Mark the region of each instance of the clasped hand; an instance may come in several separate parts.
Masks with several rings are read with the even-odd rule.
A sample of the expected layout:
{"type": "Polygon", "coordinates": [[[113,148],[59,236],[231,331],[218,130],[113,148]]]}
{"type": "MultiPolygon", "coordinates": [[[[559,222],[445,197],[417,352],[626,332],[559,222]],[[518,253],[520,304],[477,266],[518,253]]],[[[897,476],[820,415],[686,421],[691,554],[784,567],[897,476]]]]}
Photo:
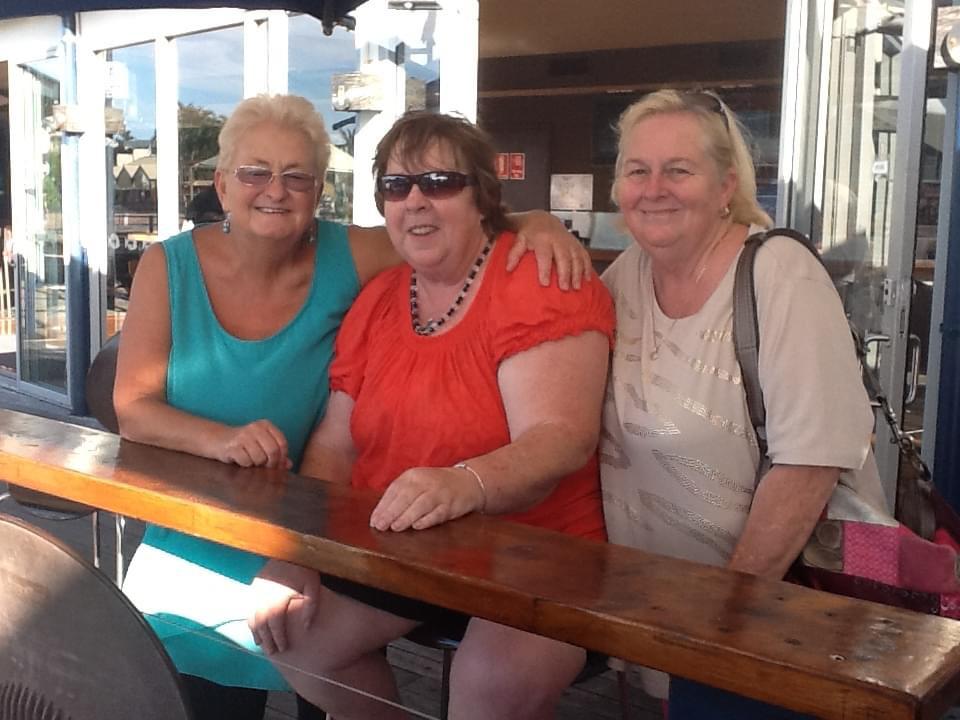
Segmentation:
{"type": "Polygon", "coordinates": [[[292,463],[288,456],[288,446],[284,434],[269,420],[261,419],[242,426],[226,428],[219,441],[216,456],[221,462],[237,464],[243,467],[262,466],[272,468],[291,469],[292,463]]]}
{"type": "Polygon", "coordinates": [[[378,530],[404,531],[410,528],[420,530],[435,526],[481,509],[484,505],[483,492],[470,472],[463,469],[453,468],[435,468],[419,467],[405,471],[391,483],[371,514],[370,526],[378,530]]]}
{"type": "Polygon", "coordinates": [[[308,630],[315,614],[322,589],[319,574],[313,570],[279,560],[270,560],[252,582],[251,588],[256,597],[254,605],[257,609],[247,621],[255,643],[268,655],[285,651],[289,648],[287,625],[293,618],[298,617],[304,628],[308,630]]]}

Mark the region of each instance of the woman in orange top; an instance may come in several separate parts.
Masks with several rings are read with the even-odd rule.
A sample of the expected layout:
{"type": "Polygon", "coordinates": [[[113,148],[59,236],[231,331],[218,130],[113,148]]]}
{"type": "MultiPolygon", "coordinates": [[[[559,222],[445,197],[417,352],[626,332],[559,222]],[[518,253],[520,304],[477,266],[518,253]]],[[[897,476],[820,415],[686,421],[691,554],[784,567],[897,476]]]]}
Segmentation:
{"type": "MultiPolygon", "coordinates": [[[[596,449],[613,318],[610,297],[600,282],[591,279],[578,293],[538,286],[535,263],[525,258],[512,275],[504,267],[511,242],[494,167],[494,151],[485,134],[463,119],[415,112],[402,117],[380,143],[374,163],[378,200],[392,243],[406,263],[371,280],[342,324],[330,373],[332,391],[326,415],[309,442],[300,472],[384,491],[369,523],[383,532],[422,529],[477,511],[588,538],[604,539],[596,449]]],[[[340,719],[406,717],[402,712],[317,678],[329,678],[388,700],[398,699],[394,680],[380,648],[424,622],[449,621],[451,613],[422,603],[325,576],[320,589],[315,574],[283,563],[272,563],[265,574],[303,593],[251,619],[254,634],[298,692],[340,719]],[[303,614],[312,614],[308,629],[303,614]]],[[[560,695],[585,664],[583,649],[472,617],[456,654],[451,675],[451,714],[457,718],[540,718],[550,716],[560,695]]]]}

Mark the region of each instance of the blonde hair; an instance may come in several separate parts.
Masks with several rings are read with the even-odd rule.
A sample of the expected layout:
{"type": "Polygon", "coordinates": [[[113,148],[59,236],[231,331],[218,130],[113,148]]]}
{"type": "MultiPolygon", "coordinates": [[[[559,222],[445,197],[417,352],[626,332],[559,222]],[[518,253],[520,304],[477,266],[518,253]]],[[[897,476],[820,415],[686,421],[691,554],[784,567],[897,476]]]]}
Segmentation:
{"type": "Polygon", "coordinates": [[[296,95],[267,95],[263,94],[241,101],[223,126],[218,136],[219,152],[217,169],[223,172],[230,170],[235,155],[246,134],[262,124],[270,123],[282,128],[302,132],[313,146],[315,169],[318,180],[322,183],[330,156],[330,140],[322,117],[307,98],[296,95]]]}
{"type": "Polygon", "coordinates": [[[737,180],[735,190],[729,204],[731,220],[747,225],[756,224],[769,229],[774,223],[756,200],[756,176],[753,160],[744,137],[745,131],[737,118],[717,96],[704,92],[684,92],[672,89],[664,89],[646,95],[625,110],[618,122],[618,153],[611,196],[615,203],[624,163],[625,146],[631,130],[643,120],[657,115],[675,113],[687,113],[696,118],[702,131],[705,152],[711,157],[721,175],[732,170],[737,180]]]}

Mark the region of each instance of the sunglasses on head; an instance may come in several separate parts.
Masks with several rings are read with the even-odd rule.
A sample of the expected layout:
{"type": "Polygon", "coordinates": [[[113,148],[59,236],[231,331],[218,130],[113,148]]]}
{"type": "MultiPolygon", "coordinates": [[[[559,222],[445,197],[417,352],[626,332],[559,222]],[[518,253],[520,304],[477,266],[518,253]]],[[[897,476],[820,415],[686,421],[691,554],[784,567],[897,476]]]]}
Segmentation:
{"type": "Polygon", "coordinates": [[[402,201],[408,196],[414,185],[417,185],[424,196],[433,199],[443,199],[452,197],[460,192],[467,186],[475,183],[475,177],[454,171],[431,171],[418,174],[390,174],[379,176],[377,183],[378,190],[385,201],[402,201]]]}
{"type": "Polygon", "coordinates": [[[682,93],[685,102],[688,106],[700,108],[709,112],[718,114],[722,120],[725,128],[729,133],[729,121],[722,102],[719,97],[709,91],[697,90],[693,90],[682,93]]]}
{"type": "Polygon", "coordinates": [[[271,183],[276,176],[287,190],[298,192],[306,192],[314,190],[317,180],[314,175],[302,171],[290,170],[275,174],[271,169],[258,166],[239,166],[233,172],[238,181],[245,185],[255,187],[265,187],[271,183]]]}

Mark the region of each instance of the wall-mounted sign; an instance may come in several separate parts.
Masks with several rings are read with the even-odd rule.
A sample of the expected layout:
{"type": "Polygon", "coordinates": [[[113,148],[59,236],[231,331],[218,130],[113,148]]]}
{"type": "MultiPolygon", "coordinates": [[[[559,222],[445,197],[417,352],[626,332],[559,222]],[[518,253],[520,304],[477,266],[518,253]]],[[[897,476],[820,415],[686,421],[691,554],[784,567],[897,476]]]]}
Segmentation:
{"type": "MultiPolygon", "coordinates": [[[[378,72],[365,71],[367,72],[352,72],[333,75],[331,79],[331,101],[334,110],[350,112],[363,111],[372,111],[379,112],[385,110],[384,80],[378,72]]],[[[406,78],[404,105],[406,110],[421,110],[426,108],[426,85],[424,81],[414,78],[406,78]]]]}
{"type": "Polygon", "coordinates": [[[509,153],[497,153],[496,158],[496,168],[497,178],[501,180],[509,179],[510,176],[509,171],[509,153]]]}
{"type": "Polygon", "coordinates": [[[550,188],[550,210],[580,210],[591,211],[593,198],[593,174],[552,174],[550,188]]]}
{"type": "Polygon", "coordinates": [[[383,109],[383,93],[381,81],[378,75],[374,74],[358,72],[345,73],[333,75],[331,79],[332,103],[333,109],[339,111],[353,111],[366,110],[379,111],[383,109]]]}
{"type": "Polygon", "coordinates": [[[509,153],[509,178],[512,180],[525,180],[525,153],[509,153]]]}

